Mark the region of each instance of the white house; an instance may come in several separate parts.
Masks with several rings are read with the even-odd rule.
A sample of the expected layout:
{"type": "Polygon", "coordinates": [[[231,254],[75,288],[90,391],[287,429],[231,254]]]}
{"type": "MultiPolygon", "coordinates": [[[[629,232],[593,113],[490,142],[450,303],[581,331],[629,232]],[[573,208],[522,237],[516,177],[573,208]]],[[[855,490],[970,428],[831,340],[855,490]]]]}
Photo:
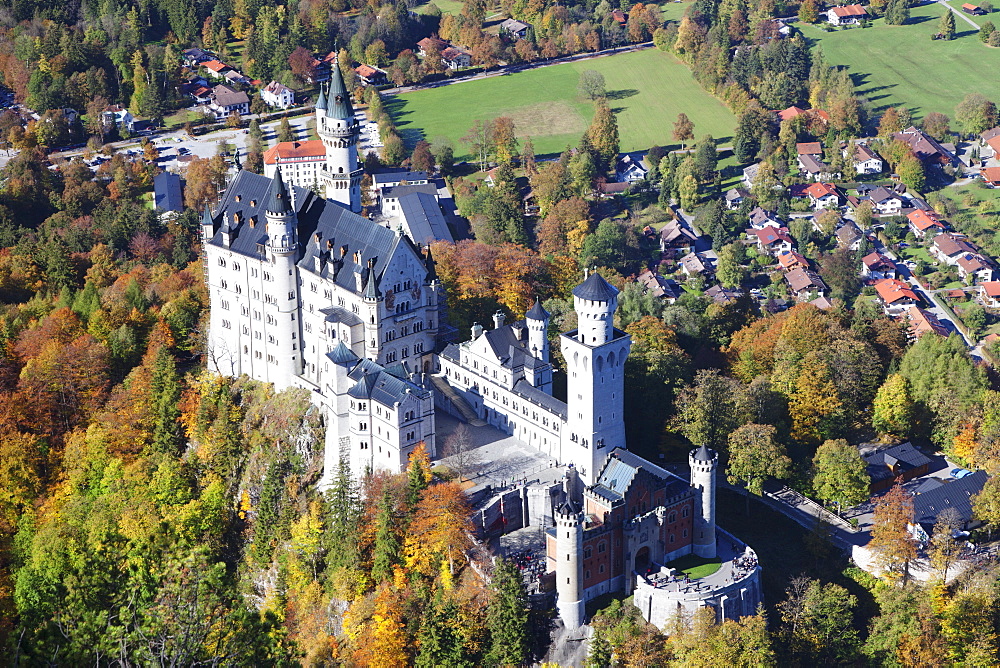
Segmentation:
{"type": "Polygon", "coordinates": [[[119,105],[113,105],[108,107],[103,113],[103,122],[106,127],[114,127],[119,128],[123,126],[131,133],[134,128],[135,119],[129,110],[119,105]]]}
{"type": "Polygon", "coordinates": [[[870,16],[862,5],[854,4],[855,5],[836,6],[827,11],[827,19],[829,23],[836,26],[851,25],[857,25],[870,16]]]}
{"type": "Polygon", "coordinates": [[[249,98],[244,91],[236,91],[223,84],[219,84],[213,88],[207,108],[209,113],[219,120],[225,119],[235,113],[242,115],[249,113],[249,98]]]}
{"type": "Polygon", "coordinates": [[[884,162],[878,154],[865,143],[857,142],[851,143],[849,142],[843,151],[844,157],[849,159],[856,173],[860,175],[869,174],[879,174],[883,172],[884,168],[884,162]]]}
{"type": "Polygon", "coordinates": [[[265,87],[260,92],[261,97],[266,105],[282,109],[287,109],[294,106],[295,94],[290,88],[276,81],[272,81],[265,87]]]}
{"type": "Polygon", "coordinates": [[[904,201],[902,197],[893,191],[883,186],[879,186],[872,191],[869,196],[874,212],[880,215],[898,215],[904,205],[904,201]]]}
{"type": "Polygon", "coordinates": [[[635,182],[644,179],[648,173],[648,169],[643,166],[640,161],[636,160],[630,154],[623,154],[616,164],[616,177],[619,182],[635,182]]]}

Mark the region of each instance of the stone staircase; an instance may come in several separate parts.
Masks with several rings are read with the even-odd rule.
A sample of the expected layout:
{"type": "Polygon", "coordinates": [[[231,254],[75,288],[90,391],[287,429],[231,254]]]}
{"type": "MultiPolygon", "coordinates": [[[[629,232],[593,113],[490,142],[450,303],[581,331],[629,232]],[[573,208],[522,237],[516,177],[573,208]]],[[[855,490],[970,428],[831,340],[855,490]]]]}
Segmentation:
{"type": "Polygon", "coordinates": [[[486,426],[487,423],[478,417],[476,413],[468,403],[450,384],[443,376],[434,375],[429,377],[435,391],[440,393],[449,400],[451,406],[460,413],[462,419],[466,421],[470,426],[477,427],[486,426]]]}

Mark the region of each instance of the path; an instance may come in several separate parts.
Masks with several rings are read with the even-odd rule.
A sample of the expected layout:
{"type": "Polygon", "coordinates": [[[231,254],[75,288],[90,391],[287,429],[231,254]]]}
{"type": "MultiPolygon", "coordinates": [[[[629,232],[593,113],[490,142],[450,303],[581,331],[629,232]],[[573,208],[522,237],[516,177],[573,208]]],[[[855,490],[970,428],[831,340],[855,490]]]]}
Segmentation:
{"type": "Polygon", "coordinates": [[[572,62],[576,62],[653,48],[654,44],[650,41],[591,53],[587,52],[539,62],[503,66],[495,70],[486,71],[472,76],[448,79],[424,84],[418,84],[382,90],[382,95],[397,95],[425,89],[429,89],[500,76],[504,76],[527,70],[540,68],[572,62]]]}
{"type": "Polygon", "coordinates": [[[959,10],[955,9],[945,0],[937,0],[939,3],[947,8],[953,13],[973,27],[976,31],[980,31],[980,26],[959,10]]]}

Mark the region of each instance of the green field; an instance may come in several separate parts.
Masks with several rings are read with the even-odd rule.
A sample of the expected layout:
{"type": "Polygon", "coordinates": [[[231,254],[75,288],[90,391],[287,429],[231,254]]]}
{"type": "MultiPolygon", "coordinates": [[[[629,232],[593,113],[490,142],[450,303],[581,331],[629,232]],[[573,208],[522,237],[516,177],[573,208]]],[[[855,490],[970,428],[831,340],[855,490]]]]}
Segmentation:
{"type": "Polygon", "coordinates": [[[470,158],[461,139],[477,119],[489,119],[504,115],[514,118],[519,138],[531,137],[537,154],[553,154],[578,143],[593,114],[593,104],[577,95],[579,73],[590,68],[604,74],[611,105],[617,112],[622,151],[633,151],[671,143],[672,125],[681,111],[694,121],[696,136],[711,134],[725,145],[730,141],[736,120],[723,104],[700,88],[685,65],[669,54],[650,49],[642,51],[535,69],[523,72],[418,91],[388,98],[386,104],[407,144],[411,147],[420,137],[432,141],[445,136],[454,143],[458,160],[470,158]]]}
{"type": "MultiPolygon", "coordinates": [[[[933,110],[953,116],[955,106],[970,92],[979,92],[991,99],[1000,101],[1000,49],[988,47],[981,43],[975,30],[960,16],[955,17],[957,39],[950,41],[931,41],[931,35],[937,32],[938,22],[945,10],[938,2],[911,8],[911,20],[904,26],[887,26],[880,18],[868,29],[855,28],[827,33],[815,26],[800,24],[803,34],[820,47],[828,64],[848,66],[860,93],[872,102],[873,110],[877,113],[891,106],[906,106],[917,120],[933,110]]],[[[981,25],[986,20],[998,21],[995,15],[984,17],[971,17],[981,25]]]]}

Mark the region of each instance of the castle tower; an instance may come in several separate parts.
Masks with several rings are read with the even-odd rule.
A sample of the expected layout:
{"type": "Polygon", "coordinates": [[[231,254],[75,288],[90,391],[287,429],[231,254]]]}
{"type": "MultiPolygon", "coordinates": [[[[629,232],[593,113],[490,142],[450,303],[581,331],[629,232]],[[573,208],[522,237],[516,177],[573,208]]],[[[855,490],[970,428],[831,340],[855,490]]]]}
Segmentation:
{"type": "Polygon", "coordinates": [[[537,297],[535,303],[526,314],[525,318],[528,330],[528,346],[535,357],[548,363],[550,353],[547,333],[550,315],[541,305],[537,297]]]}
{"type": "Polygon", "coordinates": [[[316,107],[317,121],[317,132],[326,149],[326,160],[320,175],[320,182],[324,189],[326,198],[337,202],[354,212],[361,212],[361,179],[364,171],[359,167],[357,146],[360,133],[360,126],[354,112],[338,63],[334,62],[332,69],[330,86],[327,96],[321,91],[316,107]]]}
{"type": "Polygon", "coordinates": [[[585,615],[585,606],[582,595],[582,572],[583,528],[581,522],[581,515],[577,505],[570,498],[556,510],[555,522],[556,528],[556,575],[557,609],[566,628],[575,629],[583,624],[585,615]]]}
{"type": "Polygon", "coordinates": [[[379,311],[383,296],[379,289],[375,267],[376,259],[370,258],[363,272],[363,280],[365,284],[364,303],[368,313],[368,317],[365,321],[365,333],[366,357],[373,360],[385,362],[378,359],[380,342],[382,338],[381,329],[382,320],[379,311]]]}
{"type": "Polygon", "coordinates": [[[624,409],[624,365],[630,349],[630,337],[612,326],[618,291],[594,271],[584,282],[573,290],[575,308],[579,319],[578,329],[561,335],[560,344],[566,365],[567,379],[567,421],[561,437],[561,463],[575,465],[585,486],[593,485],[608,454],[616,447],[626,448],[623,413],[624,409]]]}
{"type": "Polygon", "coordinates": [[[295,265],[298,248],[297,221],[289,193],[278,170],[267,194],[264,208],[266,221],[267,242],[266,249],[273,269],[269,272],[272,282],[267,291],[265,306],[268,339],[267,354],[267,378],[275,384],[276,391],[280,391],[292,385],[293,379],[301,371],[300,338],[295,314],[298,309],[298,284],[295,265]]]}
{"type": "Polygon", "coordinates": [[[700,491],[700,496],[696,498],[694,537],[692,549],[695,555],[706,558],[713,558],[717,556],[716,543],[715,509],[716,495],[716,470],[718,462],[718,456],[716,452],[703,446],[689,453],[689,461],[691,472],[691,485],[700,491]]]}

